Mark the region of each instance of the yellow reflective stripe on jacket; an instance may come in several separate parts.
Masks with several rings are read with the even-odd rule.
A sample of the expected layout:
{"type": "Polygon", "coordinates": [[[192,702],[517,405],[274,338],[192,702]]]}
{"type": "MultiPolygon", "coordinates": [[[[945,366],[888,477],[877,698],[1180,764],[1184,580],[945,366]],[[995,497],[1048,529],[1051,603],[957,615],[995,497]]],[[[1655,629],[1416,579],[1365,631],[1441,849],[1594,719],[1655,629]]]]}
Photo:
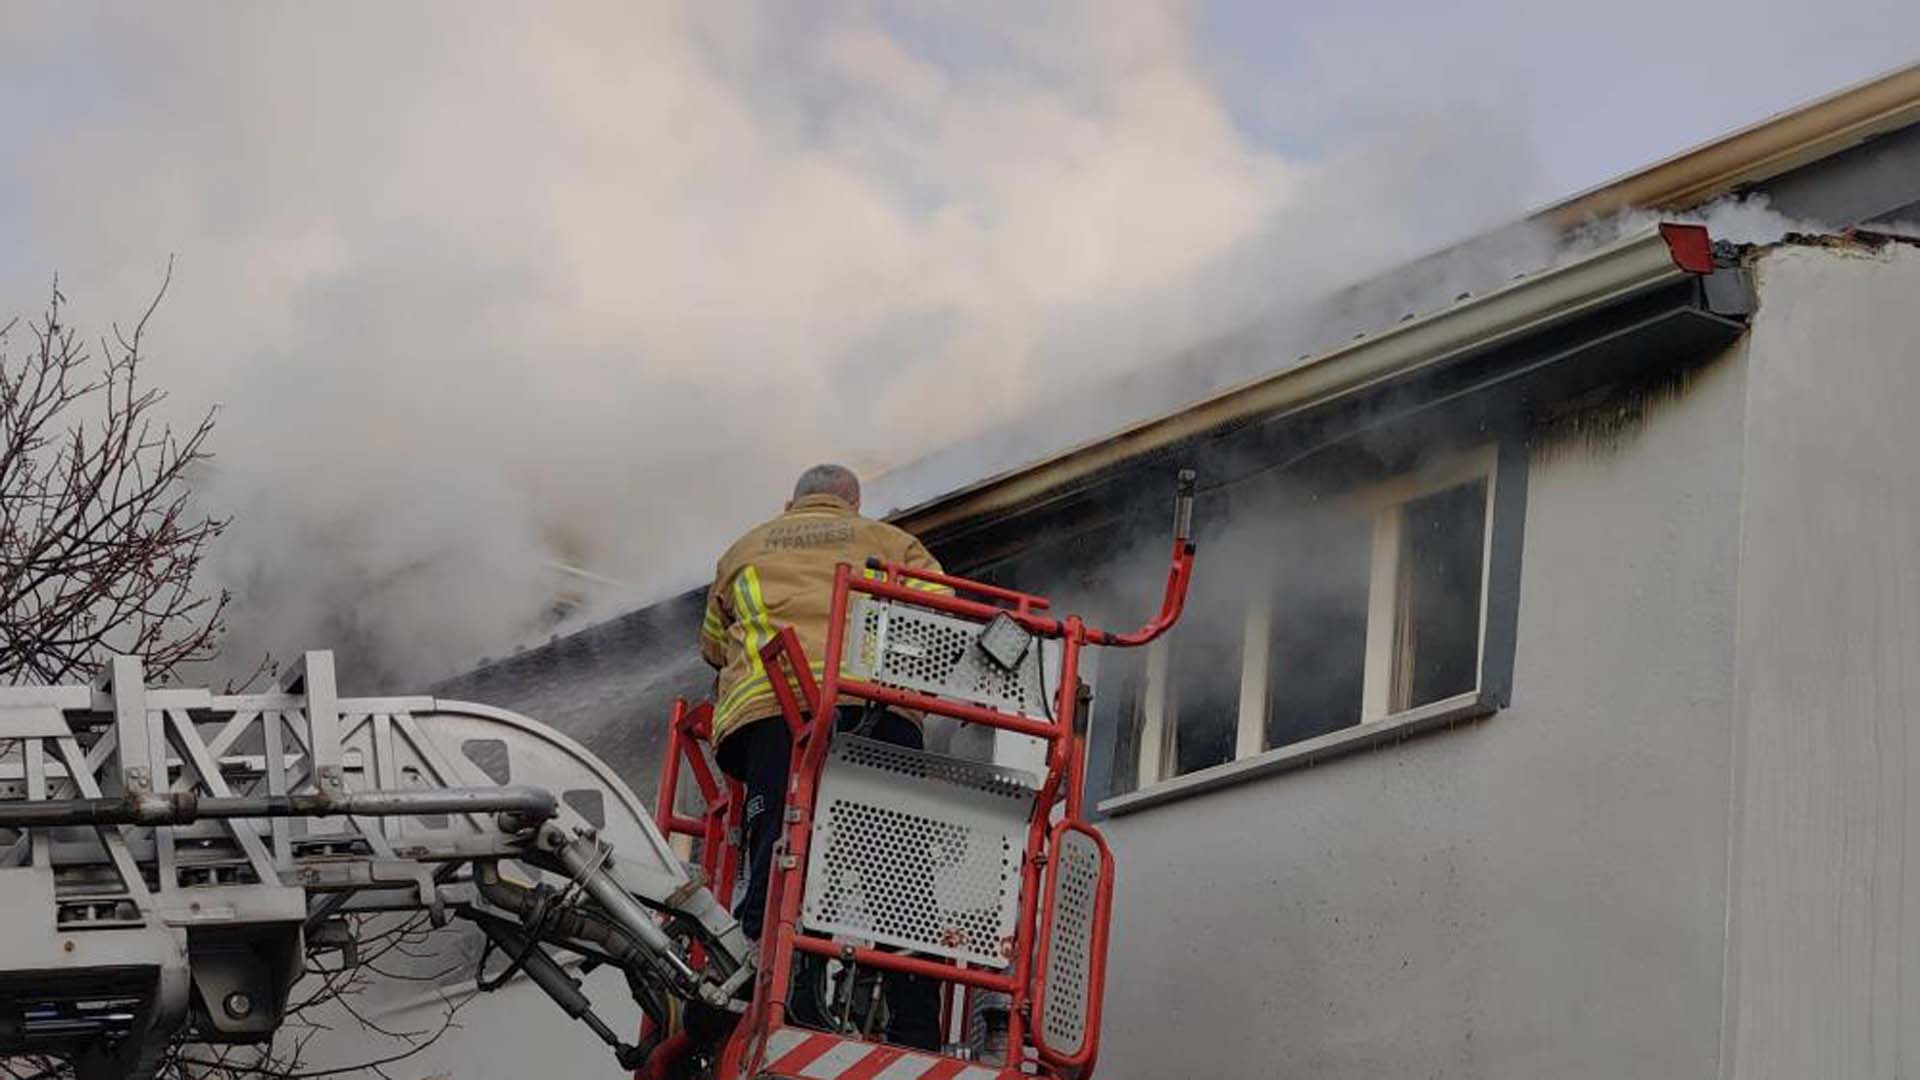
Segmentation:
{"type": "Polygon", "coordinates": [[[749,564],[736,576],[734,587],[736,618],[744,628],[748,662],[756,676],[764,676],[764,667],[760,651],[774,635],[760,587],[758,570],[749,564]]]}
{"type": "Polygon", "coordinates": [[[716,709],[716,717],[722,720],[731,716],[732,712],[757,693],[770,693],[770,687],[760,650],[776,636],[763,598],[758,569],[748,564],[736,577],[733,588],[737,619],[744,628],[746,656],[752,674],[730,689],[716,709]]]}
{"type": "Polygon", "coordinates": [[[744,701],[763,693],[770,693],[770,679],[764,674],[759,674],[748,678],[732,688],[716,708],[716,717],[722,720],[730,717],[744,701]]]}
{"type": "MultiPolygon", "coordinates": [[[[763,697],[771,699],[773,695],[770,676],[763,673],[746,680],[730,690],[726,697],[715,709],[716,722],[723,724],[732,717],[734,713],[744,706],[763,697]]],[[[820,679],[824,672],[824,660],[809,661],[808,667],[816,680],[820,679]]],[[[797,699],[799,689],[796,685],[795,690],[797,699]]]]}
{"type": "Polygon", "coordinates": [[[711,604],[707,607],[701,630],[702,636],[713,640],[717,642],[724,643],[726,639],[726,626],[716,606],[711,604]]]}
{"type": "MultiPolygon", "coordinates": [[[[950,594],[954,591],[947,585],[904,575],[900,582],[908,589],[945,594],[950,594]]],[[[861,570],[861,576],[868,580],[883,580],[886,576],[886,572],[868,567],[861,570]]]]}

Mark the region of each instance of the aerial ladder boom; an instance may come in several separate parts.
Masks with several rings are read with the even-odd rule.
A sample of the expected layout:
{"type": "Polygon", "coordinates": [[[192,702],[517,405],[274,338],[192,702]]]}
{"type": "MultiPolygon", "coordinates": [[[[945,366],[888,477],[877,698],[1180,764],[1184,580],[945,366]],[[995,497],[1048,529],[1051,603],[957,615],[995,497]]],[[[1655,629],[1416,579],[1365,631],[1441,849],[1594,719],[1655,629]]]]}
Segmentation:
{"type": "Polygon", "coordinates": [[[439,926],[456,919],[476,924],[524,975],[585,1024],[630,1067],[646,1056],[593,1011],[553,950],[618,968],[643,1011],[663,1023],[674,999],[727,1010],[752,974],[748,946],[733,919],[674,854],[633,792],[590,752],[557,731],[505,710],[426,697],[340,698],[329,653],[313,652],[272,693],[239,695],[146,687],[138,659],[117,657],[94,686],[0,687],[0,912],[0,1053],[42,1053],[72,1059],[85,1076],[150,1075],[170,1041],[263,1042],[280,1023],[307,951],[342,945],[349,915],[420,911],[439,926]]]}

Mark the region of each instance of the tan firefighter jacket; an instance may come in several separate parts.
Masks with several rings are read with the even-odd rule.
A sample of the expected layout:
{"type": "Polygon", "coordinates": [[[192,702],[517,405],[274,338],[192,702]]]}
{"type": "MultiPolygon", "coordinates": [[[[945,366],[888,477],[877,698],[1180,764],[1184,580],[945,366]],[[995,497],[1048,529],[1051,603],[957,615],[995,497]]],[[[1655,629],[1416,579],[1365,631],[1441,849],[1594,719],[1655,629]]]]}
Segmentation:
{"type": "MultiPolygon", "coordinates": [[[[832,495],[816,494],[795,499],[782,515],[747,532],[720,558],[708,597],[700,637],[701,655],[719,671],[712,732],[714,745],[749,722],[781,715],[759,652],[782,627],[793,627],[816,679],[821,677],[836,565],[844,562],[862,574],[869,556],[911,568],[938,571],[940,566],[917,539],[896,527],[860,516],[846,501],[832,495]]],[[[945,587],[912,583],[932,591],[948,592],[945,587]]]]}

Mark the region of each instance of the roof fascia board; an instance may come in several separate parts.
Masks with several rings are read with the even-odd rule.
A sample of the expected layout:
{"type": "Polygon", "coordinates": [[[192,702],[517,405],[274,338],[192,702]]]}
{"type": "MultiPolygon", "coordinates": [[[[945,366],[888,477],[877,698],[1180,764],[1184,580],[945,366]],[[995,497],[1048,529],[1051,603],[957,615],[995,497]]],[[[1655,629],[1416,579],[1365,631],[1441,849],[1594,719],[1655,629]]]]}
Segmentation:
{"type": "Polygon", "coordinates": [[[1732,192],[1743,185],[1761,182],[1885,133],[1920,122],[1920,63],[1916,63],[1804,104],[1544,208],[1528,218],[1564,230],[1628,208],[1684,209],[1732,192]]]}
{"type": "Polygon", "coordinates": [[[1028,503],[1120,463],[1253,418],[1271,418],[1306,409],[1340,396],[1534,333],[1686,277],[1657,228],[1647,228],[1568,264],[1524,278],[1498,291],[1401,324],[1284,371],[1240,385],[1175,412],[890,515],[890,520],[915,533],[933,532],[979,515],[1001,512],[1028,503]]]}

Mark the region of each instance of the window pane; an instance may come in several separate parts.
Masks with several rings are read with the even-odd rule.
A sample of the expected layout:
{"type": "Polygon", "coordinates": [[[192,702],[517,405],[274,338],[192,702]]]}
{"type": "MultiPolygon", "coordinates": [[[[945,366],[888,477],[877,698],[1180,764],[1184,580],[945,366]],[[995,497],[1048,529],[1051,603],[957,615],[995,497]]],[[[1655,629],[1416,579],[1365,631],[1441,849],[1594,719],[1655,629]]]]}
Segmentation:
{"type": "Polygon", "coordinates": [[[1111,796],[1135,791],[1139,785],[1140,734],[1143,721],[1143,702],[1145,649],[1108,650],[1116,655],[1105,662],[1108,672],[1095,696],[1095,722],[1112,723],[1115,729],[1112,769],[1107,790],[1111,796]],[[1103,707],[1103,699],[1113,703],[1103,707]]]}
{"type": "Polygon", "coordinates": [[[1178,627],[1172,632],[1169,706],[1175,729],[1171,775],[1179,775],[1232,760],[1235,752],[1245,620],[1245,599],[1232,585],[1239,579],[1234,567],[1218,560],[1203,571],[1196,562],[1194,593],[1178,627]]]}
{"type": "Polygon", "coordinates": [[[1479,624],[1487,484],[1481,479],[1408,502],[1402,510],[1402,555],[1403,601],[1399,706],[1410,708],[1474,690],[1478,685],[1479,624]]]}
{"type": "Polygon", "coordinates": [[[1358,723],[1362,707],[1372,532],[1372,523],[1364,518],[1328,516],[1287,531],[1280,540],[1272,614],[1266,745],[1272,749],[1358,723]]]}

